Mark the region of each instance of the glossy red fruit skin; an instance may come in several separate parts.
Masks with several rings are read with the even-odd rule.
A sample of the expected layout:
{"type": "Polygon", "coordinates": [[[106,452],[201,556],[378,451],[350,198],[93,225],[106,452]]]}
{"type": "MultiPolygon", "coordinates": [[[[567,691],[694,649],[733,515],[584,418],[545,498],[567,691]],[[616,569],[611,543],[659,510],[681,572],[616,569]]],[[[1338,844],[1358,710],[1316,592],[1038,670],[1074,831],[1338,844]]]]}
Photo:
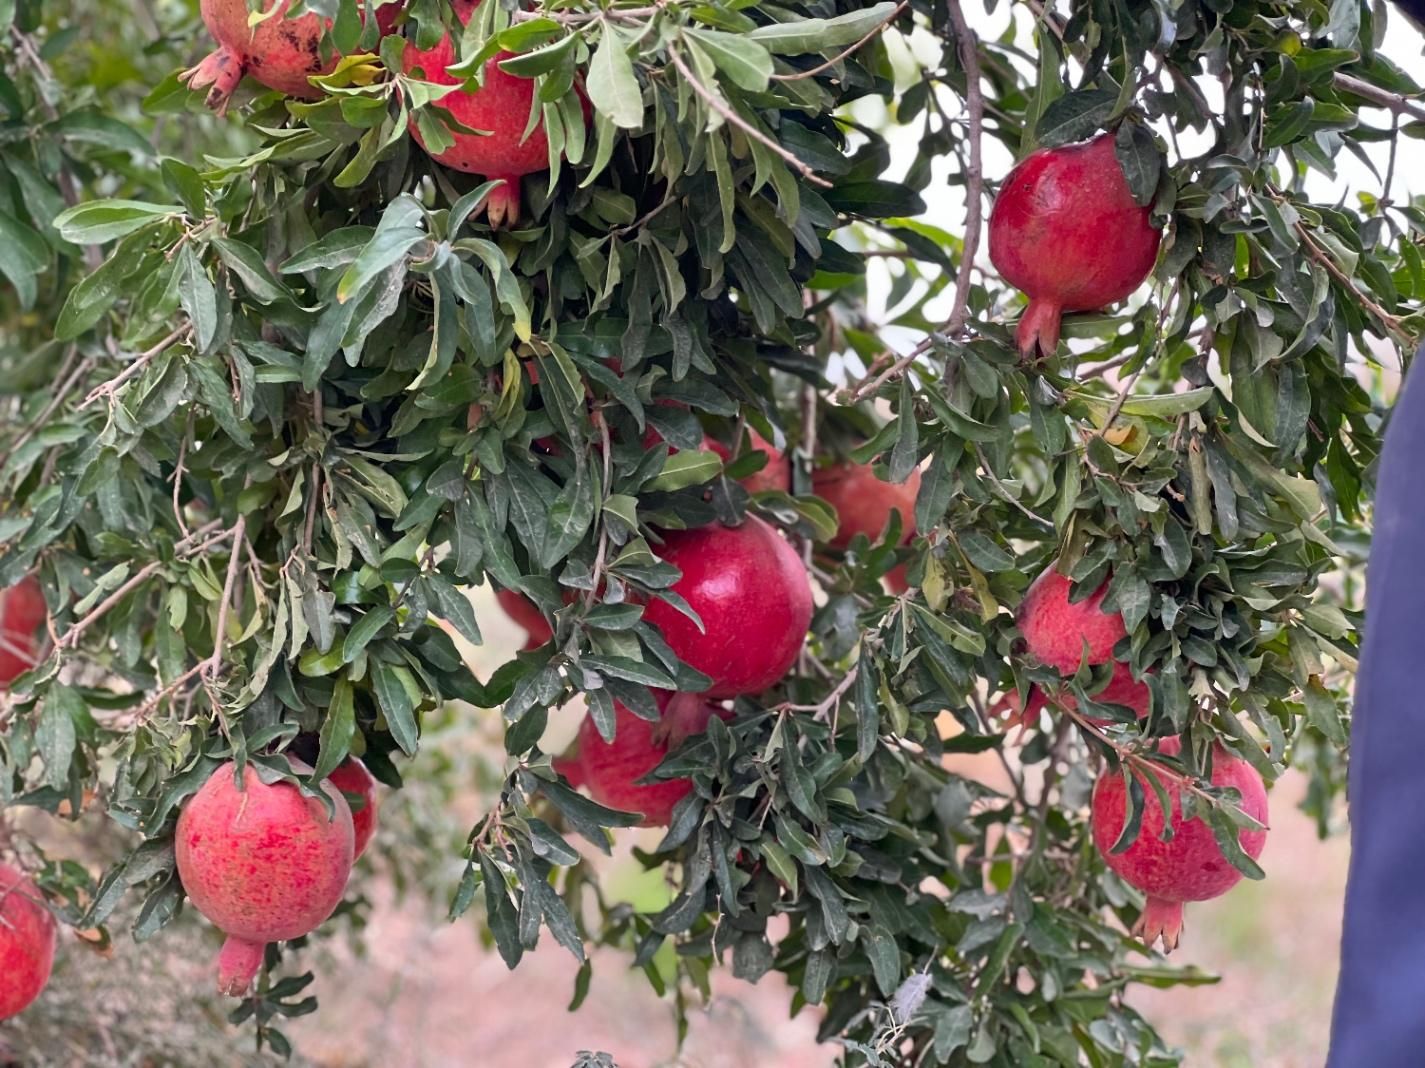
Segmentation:
{"type": "MultiPolygon", "coordinates": [[[[244,995],[261,965],[265,943],[294,939],[313,930],[329,917],[343,897],[354,857],[354,829],[350,809],[337,788],[329,782],[321,785],[334,805],[335,817],[329,820],[325,806],[318,799],[304,797],[292,783],[263,784],[249,764],[244,770],[242,791],[237,789],[232,762],[220,766],[181,811],[175,841],[177,871],[193,906],[228,936],[218,960],[219,992],[232,996],[244,995]]],[[[311,770],[293,760],[293,769],[304,775],[311,770]]]]}
{"type": "Polygon", "coordinates": [[[47,617],[48,609],[38,581],[32,576],[28,576],[9,590],[0,590],[0,688],[4,688],[17,677],[34,667],[39,659],[38,630],[47,617]]]}
{"type": "Polygon", "coordinates": [[[1106,133],[1088,142],[1033,152],[1008,174],[992,208],[989,225],[990,258],[1004,279],[1027,294],[1030,302],[1018,326],[1018,346],[1024,358],[1051,354],[1057,349],[1062,312],[1095,310],[1126,298],[1147,278],[1156,260],[1161,234],[1151,223],[1151,208],[1139,206],[1133,198],[1115,152],[1113,133],[1106,133]]]}
{"type": "MultiPolygon", "coordinates": [[[[759,470],[739,480],[749,493],[778,491],[789,494],[791,486],[791,474],[789,459],[754,430],[749,430],[751,447],[765,454],[768,458],[766,465],[759,470]]],[[[714,452],[727,464],[732,458],[732,449],[720,442],[706,436],[703,445],[704,449],[714,452]]]]}
{"type": "MultiPolygon", "coordinates": [[[[330,72],[337,64],[337,57],[322,58],[321,39],[325,28],[322,19],[313,12],[289,20],[286,16],[292,0],[267,0],[264,12],[276,11],[254,26],[250,24],[247,0],[202,0],[200,7],[203,21],[220,47],[180,77],[194,89],[211,86],[206,103],[221,113],[244,75],[249,75],[268,88],[302,99],[315,99],[322,94],[310,84],[309,78],[330,72]]],[[[383,34],[389,33],[404,4],[389,2],[376,9],[378,23],[383,34]]]]}
{"type": "Polygon", "coordinates": [[[1107,581],[1090,598],[1070,604],[1071,582],[1051,565],[1028,587],[1017,613],[1017,623],[1031,656],[1067,675],[1078,671],[1085,641],[1088,645],[1088,664],[1099,664],[1111,659],[1114,646],[1127,632],[1121,613],[1103,611],[1101,606],[1108,589],[1107,581]]]}
{"type": "MultiPolygon", "coordinates": [[[[549,141],[542,121],[526,136],[536,86],[532,79],[518,77],[502,70],[499,64],[514,54],[502,51],[486,62],[481,86],[473,91],[455,90],[437,102],[461,124],[482,134],[451,133],[455,144],[432,158],[447,167],[505,183],[490,193],[484,208],[490,224],[497,227],[518,219],[521,204],[520,179],[525,175],[548,170],[549,141]]],[[[455,47],[449,33],[431,49],[423,51],[407,45],[404,58],[405,73],[439,85],[461,85],[466,80],[447,71],[456,60],[455,47]]],[[[479,3],[456,3],[456,14],[466,24],[479,3]]],[[[413,116],[410,122],[410,132],[419,145],[429,151],[413,116]]],[[[586,126],[590,115],[586,101],[583,110],[586,126]]]]}
{"type": "Polygon", "coordinates": [[[508,589],[500,589],[496,591],[497,601],[509,617],[527,632],[528,639],[524,649],[529,650],[537,648],[550,641],[553,636],[553,631],[544,615],[534,603],[522,594],[508,589]]]}
{"type": "Polygon", "coordinates": [[[656,768],[670,752],[687,737],[702,733],[713,715],[730,720],[731,711],[707,702],[699,695],[659,695],[662,720],[656,724],[643,720],[620,703],[615,703],[615,737],[612,743],[605,742],[590,716],[580,726],[575,776],[565,776],[585,787],[597,802],[620,811],[642,813],[644,826],[666,826],[677,803],[693,789],[691,780],[682,778],[657,781],[643,785],[636,784],[656,768]]]}
{"type": "Polygon", "coordinates": [[[883,581],[886,587],[891,594],[898,596],[906,592],[910,587],[907,571],[908,564],[901,563],[897,565],[883,576],[883,581]]]}
{"type": "Polygon", "coordinates": [[[749,516],[740,527],[715,524],[693,530],[667,532],[659,555],[684,572],[672,589],[683,596],[702,620],[705,632],[665,601],[654,598],[645,609],[644,620],[659,628],[678,658],[714,680],[705,695],[717,699],[759,693],[781,680],[793,665],[807,635],[813,610],[812,591],[805,566],[782,536],[762,520],[749,516]]]}
{"type": "Polygon", "coordinates": [[[921,482],[921,472],[915,469],[905,482],[897,484],[880,480],[870,465],[842,462],[813,472],[813,492],[836,508],[839,519],[838,531],[829,544],[834,548],[845,549],[859,532],[875,541],[883,533],[893,510],[900,512],[902,527],[901,545],[906,543],[916,534],[914,509],[921,482]]]}
{"type": "Polygon", "coordinates": [[[35,1001],[50,978],[58,929],[38,888],[23,872],[8,864],[0,863],[0,1020],[8,1019],[20,1013],[35,1001]]]}
{"type": "MultiPolygon", "coordinates": [[[[1161,776],[1171,807],[1172,840],[1160,841],[1165,814],[1154,790],[1146,788],[1141,829],[1133,845],[1117,856],[1110,852],[1124,826],[1126,782],[1122,773],[1105,770],[1095,785],[1092,800],[1091,824],[1094,843],[1110,869],[1149,898],[1136,931],[1150,943],[1161,937],[1167,950],[1176,947],[1181,933],[1183,902],[1208,900],[1228,892],[1241,878],[1241,873],[1223,856],[1210,825],[1202,819],[1182,820],[1180,786],[1161,776]]],[[[1252,765],[1218,747],[1213,754],[1212,785],[1237,789],[1243,810],[1266,828],[1269,814],[1265,785],[1252,765]]],[[[1244,852],[1253,859],[1260,857],[1266,843],[1267,830],[1239,830],[1239,842],[1244,852]]],[[[1168,757],[1180,752],[1180,740],[1171,737],[1160,742],[1159,752],[1168,757]]]]}
{"type": "Polygon", "coordinates": [[[350,806],[354,837],[354,859],[363,855],[378,825],[379,800],[376,781],[362,761],[352,756],[338,766],[329,777],[329,781],[345,796],[354,795],[362,801],[359,806],[350,806]]]}

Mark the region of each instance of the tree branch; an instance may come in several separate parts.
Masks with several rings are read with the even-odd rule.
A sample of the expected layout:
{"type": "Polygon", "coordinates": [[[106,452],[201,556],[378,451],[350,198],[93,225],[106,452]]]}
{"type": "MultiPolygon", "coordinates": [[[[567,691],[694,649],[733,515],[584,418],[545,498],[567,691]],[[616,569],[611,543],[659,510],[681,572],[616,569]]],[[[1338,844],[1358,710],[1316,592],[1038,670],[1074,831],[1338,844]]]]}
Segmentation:
{"type": "Polygon", "coordinates": [[[980,85],[981,75],[979,63],[977,38],[968,26],[959,0],[947,0],[950,20],[955,32],[959,57],[966,74],[966,105],[969,128],[969,161],[965,172],[966,186],[966,222],[954,304],[944,330],[952,336],[962,329],[968,317],[968,301],[974,264],[978,251],[982,221],[983,173],[981,149],[984,103],[980,85]]]}
{"type": "Polygon", "coordinates": [[[800,173],[810,182],[824,188],[830,188],[833,184],[816,174],[813,168],[741,116],[726,102],[700,82],[675,49],[669,49],[669,61],[693,90],[708,106],[725,120],[742,130],[746,135],[766,147],[800,173]]]}
{"type": "Polygon", "coordinates": [[[903,0],[900,4],[880,23],[864,36],[840,53],[811,69],[787,75],[772,74],[772,80],[790,82],[811,78],[831,68],[856,52],[885,30],[909,5],[910,0],[903,0]]]}
{"type": "Polygon", "coordinates": [[[1425,120],[1425,106],[1397,93],[1382,88],[1348,74],[1338,72],[1333,75],[1333,83],[1338,90],[1357,96],[1375,105],[1386,109],[1397,115],[1406,114],[1416,119],[1425,120]]]}
{"type": "Polygon", "coordinates": [[[149,349],[139,354],[134,360],[120,375],[96,388],[88,395],[80,406],[81,410],[88,407],[101,397],[112,397],[122,386],[142,372],[150,361],[191,331],[191,323],[184,323],[172,331],[165,337],[149,349]]]}

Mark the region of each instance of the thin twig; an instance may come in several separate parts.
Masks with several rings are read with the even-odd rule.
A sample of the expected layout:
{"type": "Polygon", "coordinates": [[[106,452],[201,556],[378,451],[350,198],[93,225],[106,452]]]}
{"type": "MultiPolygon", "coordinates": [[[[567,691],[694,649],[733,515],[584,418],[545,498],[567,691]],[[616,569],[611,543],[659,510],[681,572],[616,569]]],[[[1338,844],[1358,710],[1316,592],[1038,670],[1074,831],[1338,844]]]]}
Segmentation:
{"type": "Polygon", "coordinates": [[[246,516],[240,516],[232,532],[233,543],[215,630],[215,648],[202,674],[206,681],[213,679],[221,668],[223,649],[227,623],[230,612],[233,593],[242,555],[241,547],[246,531],[246,516]]]}
{"type": "Polygon", "coordinates": [[[174,515],[180,529],[186,538],[191,534],[182,515],[182,509],[180,501],[182,480],[185,470],[184,465],[188,443],[193,431],[194,421],[193,415],[190,411],[183,436],[181,440],[173,477],[173,489],[172,502],[174,515]]]}
{"type": "Polygon", "coordinates": [[[1407,346],[1413,345],[1415,339],[1406,332],[1401,320],[1362,292],[1353,281],[1315,241],[1306,227],[1299,220],[1294,227],[1311,259],[1323,266],[1343,288],[1347,289],[1359,303],[1378,318],[1387,330],[1406,342],[1407,346]]]}
{"type": "Polygon", "coordinates": [[[1346,73],[1336,72],[1333,76],[1333,82],[1336,88],[1362,98],[1377,106],[1387,109],[1396,114],[1407,114],[1416,119],[1425,120],[1425,105],[1410,99],[1400,94],[1382,88],[1346,73]]]}
{"type": "Polygon", "coordinates": [[[839,54],[811,69],[787,75],[772,75],[772,80],[790,82],[811,78],[831,68],[856,52],[885,30],[909,5],[910,0],[903,0],[887,17],[864,36],[839,54]]]}
{"type": "Polygon", "coordinates": [[[24,430],[0,460],[1,467],[32,437],[45,425],[48,420],[61,405],[82,377],[93,365],[93,357],[85,357],[70,373],[41,414],[24,430]]]}
{"type": "Polygon", "coordinates": [[[143,371],[149,362],[191,331],[191,323],[185,323],[175,329],[149,349],[139,354],[134,360],[120,375],[96,388],[88,395],[80,406],[81,410],[88,407],[100,398],[106,396],[111,397],[125,384],[143,371]]]}
{"type": "Polygon", "coordinates": [[[983,175],[981,149],[984,103],[981,91],[977,38],[970,29],[958,0],[947,0],[949,15],[955,33],[960,60],[966,75],[966,105],[969,128],[969,161],[965,171],[966,187],[966,222],[954,304],[944,331],[953,336],[963,328],[968,317],[968,302],[974,265],[978,250],[982,220],[983,175]]]}
{"type": "MultiPolygon", "coordinates": [[[[72,625],[68,632],[56,641],[56,648],[61,650],[75,645],[84,631],[118,605],[128,595],[164,566],[165,561],[153,561],[143,568],[83,618],[72,625]]],[[[194,532],[190,538],[176,544],[175,549],[179,558],[195,555],[210,548],[231,536],[232,530],[223,531],[188,549],[188,543],[203,536],[222,522],[216,520],[194,532]]]]}
{"type": "Polygon", "coordinates": [[[1119,391],[1104,423],[1096,432],[1096,436],[1104,436],[1117,418],[1144,368],[1138,368],[1123,384],[1119,391]]]}
{"type": "Polygon", "coordinates": [[[594,12],[563,12],[542,10],[516,11],[512,14],[513,21],[520,22],[549,19],[571,26],[584,25],[610,18],[626,21],[655,17],[662,9],[658,5],[624,9],[612,8],[594,12]]]}
{"type": "Polygon", "coordinates": [[[984,453],[981,446],[978,442],[972,442],[973,447],[982,468],[1003,499],[1012,505],[1034,522],[1049,529],[1053,529],[1053,523],[1035,513],[1010,493],[1008,489],[999,478],[984,453]]]}
{"type": "Polygon", "coordinates": [[[702,84],[677,52],[670,49],[669,54],[670,62],[693,90],[714,111],[724,119],[767,148],[794,168],[810,182],[824,188],[830,188],[832,183],[818,176],[813,168],[741,116],[716,94],[702,84]]]}
{"type": "Polygon", "coordinates": [[[801,705],[787,704],[779,706],[779,711],[813,712],[813,718],[818,718],[826,714],[833,706],[838,705],[845,693],[855,682],[858,676],[859,665],[851,668],[826,698],[817,705],[801,705]]]}

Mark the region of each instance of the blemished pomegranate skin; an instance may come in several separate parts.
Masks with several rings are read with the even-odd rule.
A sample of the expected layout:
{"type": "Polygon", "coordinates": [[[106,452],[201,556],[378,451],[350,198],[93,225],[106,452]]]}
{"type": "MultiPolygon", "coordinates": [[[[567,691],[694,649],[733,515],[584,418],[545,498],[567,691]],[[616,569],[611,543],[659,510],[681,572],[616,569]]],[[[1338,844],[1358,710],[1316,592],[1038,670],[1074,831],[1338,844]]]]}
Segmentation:
{"type": "MultiPolygon", "coordinates": [[[[1123,773],[1105,770],[1095,785],[1092,801],[1091,824],[1094,843],[1111,870],[1148,897],[1135,932],[1150,944],[1161,938],[1165,950],[1176,948],[1182,935],[1184,902],[1213,899],[1229,891],[1243,876],[1222,853],[1210,826],[1204,819],[1183,820],[1181,809],[1181,786],[1160,775],[1170,802],[1173,837],[1166,843],[1159,839],[1164,825],[1164,812],[1154,789],[1146,788],[1141,828],[1135,842],[1119,855],[1109,853],[1124,827],[1126,782],[1123,773]]],[[[1218,747],[1213,754],[1211,784],[1238,790],[1242,810],[1266,828],[1268,821],[1268,802],[1264,781],[1250,764],[1218,747]]],[[[1260,857],[1266,843],[1267,830],[1239,830],[1240,848],[1254,860],[1260,857]]],[[[1180,751],[1180,740],[1171,737],[1160,742],[1159,753],[1172,757],[1180,751]]]]}
{"type": "Polygon", "coordinates": [[[704,696],[716,699],[759,693],[781,680],[793,665],[807,635],[814,605],[807,570],[789,543],[763,520],[749,516],[738,528],[715,524],[691,530],[667,532],[658,554],[684,573],[672,588],[686,600],[703,622],[703,630],[665,600],[654,598],[645,609],[644,619],[657,628],[680,659],[714,680],[704,696]]]}
{"type": "Polygon", "coordinates": [[[1017,613],[1017,623],[1030,655],[1042,663],[1054,667],[1064,674],[1077,672],[1087,642],[1087,663],[1100,664],[1112,658],[1114,646],[1127,632],[1121,613],[1104,611],[1101,606],[1108,589],[1107,581],[1091,596],[1076,603],[1070,603],[1071,582],[1051,565],[1028,587],[1017,613]]]}
{"type": "MultiPolygon", "coordinates": [[[[739,480],[749,493],[772,491],[791,492],[791,473],[789,459],[754,430],[748,430],[752,448],[765,454],[768,458],[767,463],[759,470],[739,480]]],[[[711,438],[705,438],[703,448],[715,453],[726,463],[732,459],[732,450],[722,443],[711,438]]]]}
{"type": "MultiPolygon", "coordinates": [[[[328,780],[321,787],[335,806],[332,819],[320,799],[304,797],[292,783],[263,784],[251,766],[244,768],[241,791],[236,785],[234,764],[219,767],[181,811],[175,840],[177,871],[191,902],[228,937],[218,957],[218,990],[228,996],[244,996],[261,967],[266,943],[291,940],[311,932],[331,915],[343,896],[355,855],[355,837],[351,811],[338,789],[328,780]]],[[[293,770],[306,775],[311,770],[293,760],[293,770]]]]}
{"type": "Polygon", "coordinates": [[[505,589],[501,589],[496,592],[497,601],[508,616],[517,624],[526,631],[528,638],[524,648],[530,650],[540,647],[552,639],[553,632],[546,618],[537,606],[528,598],[516,591],[505,589]]]}
{"type": "MultiPolygon", "coordinates": [[[[331,72],[339,58],[329,54],[324,60],[320,41],[327,26],[317,14],[310,12],[291,19],[286,16],[292,0],[269,0],[263,8],[270,15],[251,26],[248,0],[202,0],[200,7],[203,21],[219,46],[195,67],[180,76],[193,90],[208,87],[207,104],[221,114],[244,75],[249,75],[265,86],[296,98],[313,99],[321,95],[308,79],[331,72]]],[[[388,33],[405,5],[387,2],[375,10],[382,34],[388,33]]]]}
{"type": "Polygon", "coordinates": [[[8,864],[0,863],[0,1020],[8,1019],[22,1012],[36,1000],[45,987],[51,974],[57,934],[56,924],[35,884],[20,870],[8,864]]]}
{"type": "MultiPolygon", "coordinates": [[[[432,157],[444,166],[505,183],[491,192],[485,203],[485,215],[494,228],[516,221],[521,211],[520,178],[549,169],[549,143],[542,120],[526,136],[535,90],[535,81],[505,72],[498,65],[513,55],[502,51],[487,61],[479,89],[451,91],[437,102],[460,123],[480,134],[450,131],[455,144],[432,157]]],[[[449,33],[429,51],[407,46],[404,58],[405,73],[439,85],[462,85],[466,79],[449,73],[448,68],[456,62],[455,46],[449,33]]],[[[464,25],[480,3],[456,0],[455,11],[464,25]]],[[[413,117],[409,125],[413,137],[422,148],[429,150],[413,117]]],[[[590,112],[586,103],[582,111],[587,126],[590,112]]]]}
{"type": "Polygon", "coordinates": [[[1053,355],[1059,341],[1062,313],[1095,310],[1126,298],[1147,278],[1156,260],[1161,234],[1151,224],[1151,208],[1136,204],[1116,155],[1113,134],[1108,132],[1088,142],[1034,151],[1009,172],[995,201],[989,221],[990,258],[1002,277],[1030,298],[1017,330],[1018,347],[1023,358],[1053,355]]]}
{"type": "Polygon", "coordinates": [[[37,633],[47,617],[48,611],[44,596],[37,580],[31,575],[9,589],[0,591],[0,690],[33,666],[39,661],[39,646],[37,633]]]}
{"type": "Polygon", "coordinates": [[[813,472],[813,492],[837,509],[839,527],[829,545],[844,550],[858,533],[866,535],[874,541],[883,533],[893,510],[900,512],[902,528],[901,544],[908,542],[915,534],[914,508],[921,482],[921,472],[916,468],[902,484],[886,482],[878,478],[870,465],[842,462],[813,472]]]}
{"type": "Polygon", "coordinates": [[[363,855],[377,827],[379,804],[376,781],[364,764],[357,758],[351,757],[338,766],[329,777],[329,781],[345,796],[353,795],[361,800],[355,805],[348,802],[352,817],[354,837],[354,859],[363,855]]]}
{"type": "Polygon", "coordinates": [[[692,781],[682,778],[637,784],[663,761],[667,754],[689,736],[702,733],[713,715],[730,720],[731,711],[705,701],[699,694],[658,695],[662,718],[658,724],[648,722],[616,702],[615,741],[605,742],[590,716],[580,726],[577,757],[560,768],[573,784],[585,786],[596,801],[616,810],[643,814],[643,826],[666,826],[677,803],[693,789],[692,781]]]}

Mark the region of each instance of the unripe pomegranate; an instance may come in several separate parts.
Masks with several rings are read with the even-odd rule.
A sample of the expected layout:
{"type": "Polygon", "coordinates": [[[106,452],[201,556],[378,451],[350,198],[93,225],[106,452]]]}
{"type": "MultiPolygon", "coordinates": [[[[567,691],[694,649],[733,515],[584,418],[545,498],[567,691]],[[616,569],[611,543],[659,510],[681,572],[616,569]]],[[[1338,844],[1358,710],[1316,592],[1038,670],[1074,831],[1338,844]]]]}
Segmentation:
{"type": "Polygon", "coordinates": [[[643,814],[643,826],[666,826],[677,803],[693,789],[691,780],[684,778],[637,784],[663,761],[667,754],[688,737],[705,731],[711,716],[731,719],[731,711],[705,701],[701,696],[688,694],[659,694],[661,721],[655,724],[642,719],[621,704],[615,703],[615,737],[613,743],[605,742],[590,716],[580,726],[577,758],[560,768],[573,784],[586,786],[595,800],[616,810],[643,814]]]}
{"type": "Polygon", "coordinates": [[[376,781],[362,761],[354,757],[350,757],[335,769],[329,777],[329,781],[345,796],[355,796],[361,800],[359,806],[353,807],[348,803],[351,812],[354,836],[354,859],[360,857],[365,851],[377,828],[379,804],[376,781]]]}
{"type": "MultiPolygon", "coordinates": [[[[1161,938],[1166,951],[1177,947],[1183,924],[1183,903],[1211,899],[1226,893],[1240,880],[1241,874],[1222,853],[1210,825],[1204,819],[1183,820],[1181,809],[1181,784],[1159,775],[1171,804],[1172,840],[1160,841],[1165,816],[1155,791],[1146,788],[1141,828],[1132,846],[1115,856],[1109,852],[1121,834],[1126,816],[1124,772],[1104,771],[1093,791],[1091,820],[1093,841],[1112,871],[1147,895],[1145,907],[1134,932],[1150,944],[1161,938]]],[[[1211,782],[1215,787],[1234,788],[1240,793],[1240,808],[1265,827],[1269,816],[1265,785],[1254,767],[1217,746],[1213,753],[1211,782]]],[[[1239,830],[1241,849],[1254,860],[1260,856],[1266,842],[1266,830],[1239,830]]],[[[1163,739],[1158,750],[1168,757],[1181,751],[1178,738],[1163,739]]]]}
{"type": "MultiPolygon", "coordinates": [[[[534,97],[535,81],[506,73],[498,65],[513,54],[502,51],[486,62],[481,86],[473,91],[455,90],[437,102],[461,124],[482,133],[472,134],[451,131],[455,144],[433,157],[444,166],[505,182],[490,193],[485,205],[486,217],[495,228],[518,219],[521,204],[520,180],[524,175],[547,170],[549,146],[542,119],[526,137],[534,97]]],[[[449,33],[431,49],[423,51],[407,45],[404,60],[405,72],[439,85],[462,85],[465,79],[447,72],[456,59],[454,45],[449,33]]],[[[468,22],[480,1],[456,0],[455,10],[463,25],[468,22]]],[[[412,136],[423,148],[427,148],[414,117],[409,124],[412,136]]],[[[586,125],[590,114],[586,104],[583,110],[586,125]]]]}
{"type": "Polygon", "coordinates": [[[9,590],[0,590],[0,688],[5,687],[17,677],[35,666],[39,659],[39,647],[35,635],[47,617],[47,605],[38,581],[32,576],[28,576],[9,590]]]}
{"type": "Polygon", "coordinates": [[[837,509],[839,528],[830,543],[833,548],[843,549],[861,532],[874,540],[883,533],[893,510],[900,512],[902,527],[902,545],[915,535],[914,509],[921,482],[921,472],[916,468],[903,483],[889,483],[878,478],[870,465],[857,464],[847,461],[814,471],[813,492],[837,509]]]}
{"type": "MultiPolygon", "coordinates": [[[[291,782],[262,783],[251,765],[244,767],[241,790],[236,786],[234,765],[230,762],[218,768],[180,813],[175,842],[177,869],[186,892],[196,908],[228,936],[218,958],[218,992],[243,997],[261,967],[266,943],[293,939],[311,932],[331,915],[343,896],[354,858],[354,832],[351,811],[338,789],[328,781],[320,784],[336,809],[332,819],[320,799],[305,797],[291,782]]],[[[292,769],[305,775],[311,769],[293,760],[292,769]]]]}
{"type": "Polygon", "coordinates": [[[1151,209],[1136,204],[1116,155],[1113,134],[1108,133],[1084,143],[1037,151],[1025,158],[1007,176],[992,209],[989,224],[990,259],[1006,281],[1025,292],[1030,300],[1018,326],[1017,339],[1021,356],[1051,355],[1058,345],[1062,312],[1094,310],[1126,298],[1146,279],[1156,259],[1161,233],[1151,225],[1151,209]]]}
{"type": "MultiPolygon", "coordinates": [[[[250,75],[264,86],[298,98],[311,99],[320,95],[308,79],[331,72],[339,57],[322,58],[321,38],[331,23],[312,12],[290,20],[286,16],[292,0],[266,0],[263,20],[251,25],[248,0],[201,0],[202,19],[220,47],[179,77],[193,89],[210,87],[206,103],[221,115],[243,76],[250,75]]],[[[377,9],[377,20],[383,34],[388,33],[405,4],[399,0],[385,0],[377,9]]]]}
{"type": "Polygon", "coordinates": [[[1042,663],[1057,668],[1061,673],[1072,674],[1078,670],[1087,643],[1087,663],[1095,664],[1103,663],[1112,658],[1114,645],[1128,633],[1121,613],[1104,611],[1101,606],[1107,591],[1107,581],[1089,597],[1076,603],[1070,603],[1071,582],[1051,565],[1028,587],[1017,613],[1017,624],[1031,655],[1042,663]]]}
{"type": "Polygon", "coordinates": [[[15,1016],[34,1002],[46,985],[50,976],[56,941],[56,925],[38,888],[24,873],[11,865],[0,863],[0,1021],[15,1016]]]}
{"type": "Polygon", "coordinates": [[[530,650],[540,647],[553,638],[553,631],[543,613],[531,600],[516,591],[500,588],[496,593],[497,601],[508,616],[527,632],[528,639],[523,649],[530,650]]]}
{"type": "MultiPolygon", "coordinates": [[[[759,470],[741,479],[741,484],[751,493],[770,491],[791,492],[791,473],[789,459],[754,430],[749,429],[751,448],[768,456],[767,464],[759,470]]],[[[706,436],[702,448],[715,452],[726,464],[732,460],[732,449],[720,442],[706,436]]]]}
{"type": "Polygon", "coordinates": [[[717,699],[761,692],[782,679],[795,661],[808,633],[813,607],[810,583],[804,564],[783,537],[764,521],[750,516],[738,528],[714,524],[692,530],[667,532],[660,555],[683,572],[672,588],[685,599],[702,620],[703,630],[661,598],[650,601],[643,618],[658,628],[679,658],[713,680],[705,696],[717,699]]]}

